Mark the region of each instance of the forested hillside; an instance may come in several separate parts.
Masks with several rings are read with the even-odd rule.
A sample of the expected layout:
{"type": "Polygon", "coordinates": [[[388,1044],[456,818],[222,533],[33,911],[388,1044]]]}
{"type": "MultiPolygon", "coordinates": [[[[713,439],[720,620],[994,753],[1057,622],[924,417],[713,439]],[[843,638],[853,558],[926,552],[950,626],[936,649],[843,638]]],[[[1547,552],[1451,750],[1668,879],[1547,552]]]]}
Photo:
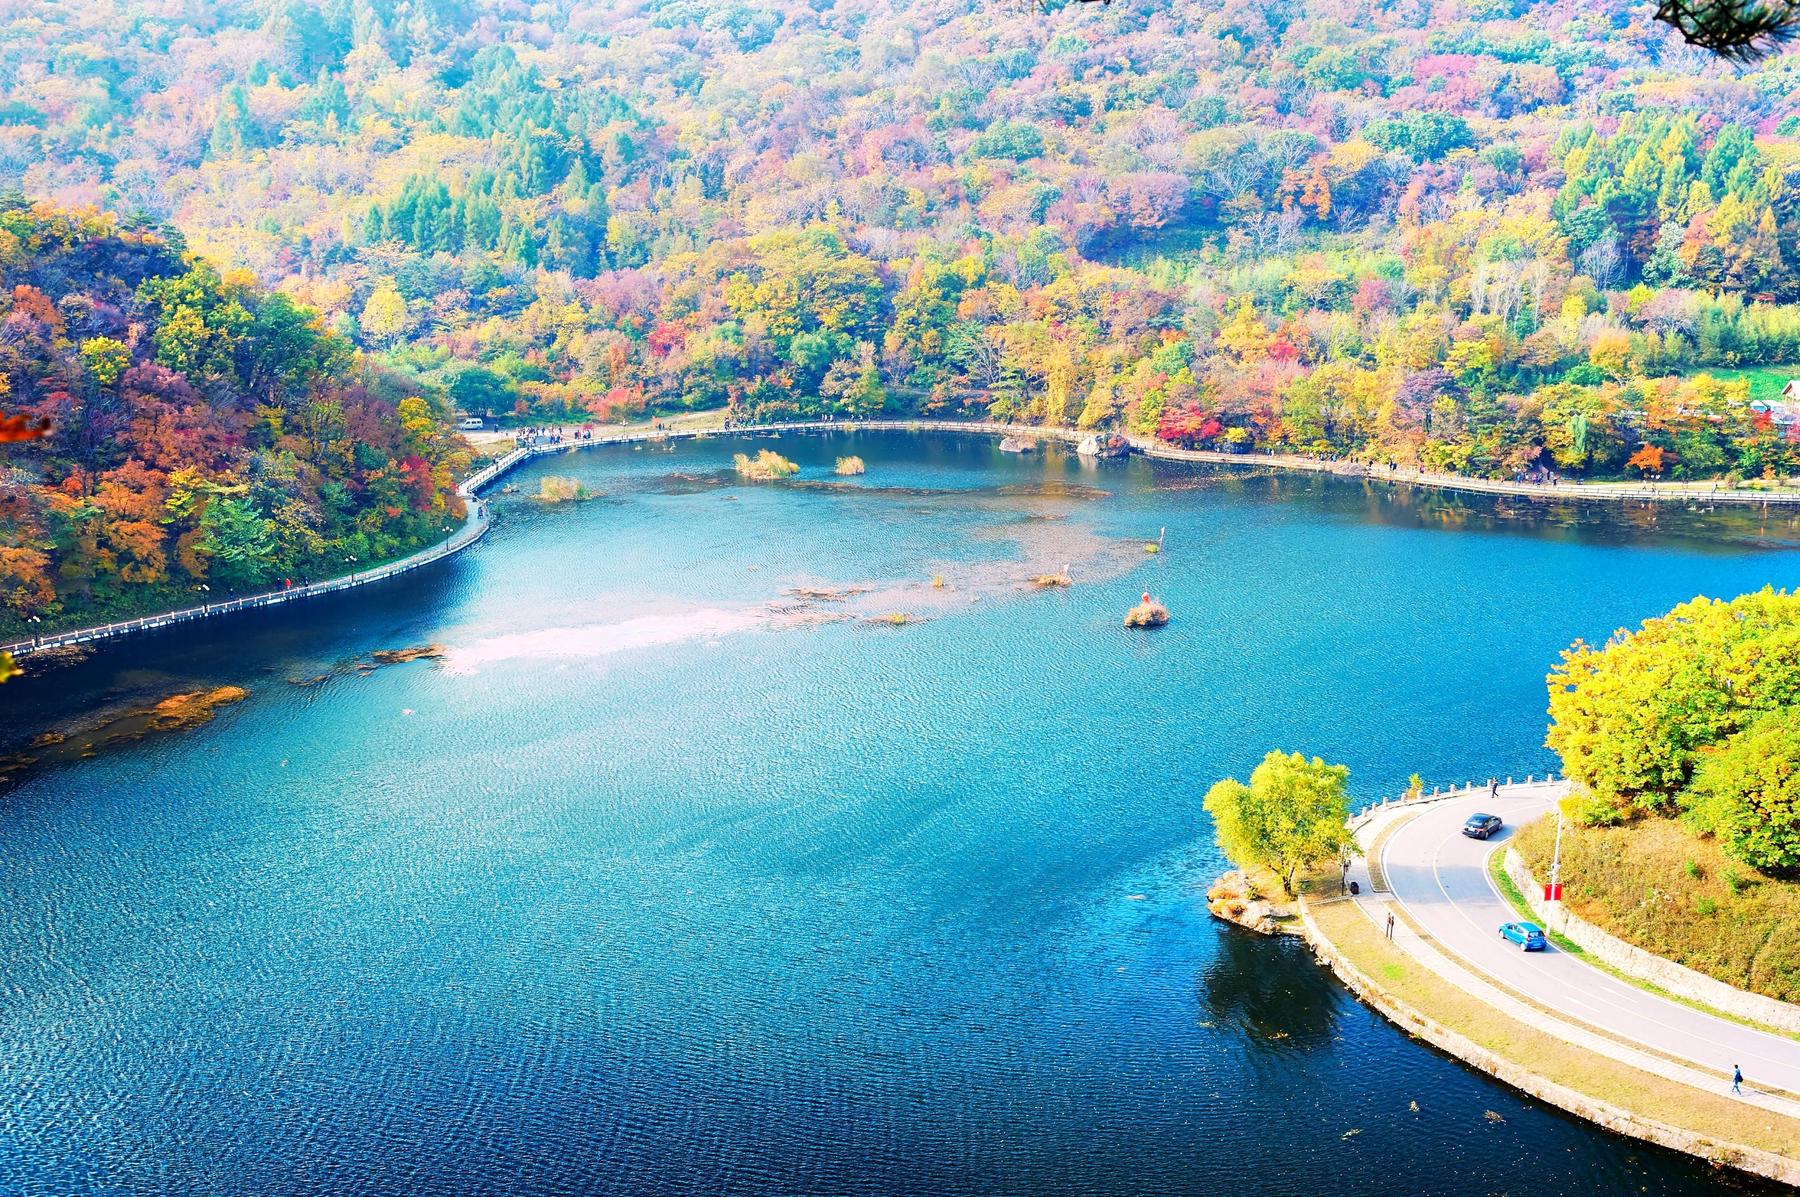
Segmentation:
{"type": "Polygon", "coordinates": [[[224,275],[154,230],[100,216],[0,202],[0,406],[48,435],[0,445],[0,635],[22,635],[44,627],[199,603],[249,589],[337,574],[439,538],[463,513],[452,479],[465,451],[445,431],[444,411],[405,380],[369,363],[311,312],[239,274],[224,275]]]}
{"type": "Polygon", "coordinates": [[[1700,373],[1800,361],[1800,57],[1740,68],[1686,46],[1643,5],[1620,0],[1264,3],[786,2],[471,3],[458,0],[171,0],[165,3],[63,6],[14,17],[0,42],[0,174],[30,195],[171,220],[198,249],[325,313],[334,329],[475,410],[554,420],[723,403],[758,418],[889,409],[1127,427],[1203,447],[1345,454],[1489,474],[1757,475],[1794,466],[1793,425],[1749,408],[1744,384],[1700,373]]]}

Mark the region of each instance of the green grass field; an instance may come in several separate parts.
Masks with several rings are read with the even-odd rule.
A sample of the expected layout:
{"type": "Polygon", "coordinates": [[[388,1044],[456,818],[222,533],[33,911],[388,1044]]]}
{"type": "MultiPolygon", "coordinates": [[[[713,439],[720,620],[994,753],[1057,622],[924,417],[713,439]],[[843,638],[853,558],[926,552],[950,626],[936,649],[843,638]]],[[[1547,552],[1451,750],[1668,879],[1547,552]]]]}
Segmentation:
{"type": "Polygon", "coordinates": [[[1728,380],[1747,379],[1750,385],[1750,400],[1772,401],[1778,398],[1781,390],[1789,380],[1800,379],[1800,364],[1759,366],[1730,369],[1716,368],[1691,371],[1689,377],[1706,374],[1718,379],[1728,380]]]}

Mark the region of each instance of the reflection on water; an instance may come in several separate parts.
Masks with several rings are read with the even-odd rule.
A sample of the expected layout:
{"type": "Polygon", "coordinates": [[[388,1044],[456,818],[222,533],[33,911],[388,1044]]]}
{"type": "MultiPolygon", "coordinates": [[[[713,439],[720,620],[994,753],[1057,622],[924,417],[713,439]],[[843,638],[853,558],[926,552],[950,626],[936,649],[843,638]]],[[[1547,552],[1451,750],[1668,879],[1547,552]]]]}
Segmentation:
{"type": "Polygon", "coordinates": [[[1056,446],[1022,460],[974,437],[845,434],[780,438],[800,483],[744,485],[730,472],[731,437],[647,451],[592,450],[531,464],[494,503],[495,530],[465,555],[383,585],[125,643],[0,686],[0,740],[224,684],[251,692],[208,724],[26,773],[0,803],[8,901],[0,905],[0,1192],[150,1194],[1018,1193],[1485,1193],[1533,1190],[1563,1194],[1712,1193],[1729,1182],[1699,1163],[1624,1142],[1534,1104],[1427,1050],[1348,998],[1296,943],[1254,939],[1209,921],[1196,891],[1221,867],[1199,801],[1207,785],[1281,746],[1346,761],[1359,800],[1395,792],[1415,770],[1430,782],[1542,770],[1543,673],[1559,649],[1690,598],[1791,581],[1785,515],[1546,508],[1322,478],[1250,477],[1143,461],[1084,463],[1056,446]],[[531,497],[543,473],[569,475],[612,500],[548,507],[531,497]],[[1119,616],[1146,589],[1176,615],[1157,635],[1127,634],[1119,616]],[[445,659],[370,669],[376,650],[443,644],[445,659]],[[839,485],[834,459],[851,451],[869,473],[839,485]],[[1073,585],[1038,589],[1028,579],[1067,568],[1073,585]],[[896,610],[921,617],[898,628],[866,623],[896,610]]]}
{"type": "Polygon", "coordinates": [[[1196,989],[1207,1019],[1217,1026],[1232,1029],[1253,1040],[1307,1050],[1330,1043],[1342,1007],[1341,994],[1325,971],[1317,967],[1270,969],[1271,950],[1278,945],[1240,928],[1227,928],[1220,937],[1217,955],[1199,972],[1196,989]]]}

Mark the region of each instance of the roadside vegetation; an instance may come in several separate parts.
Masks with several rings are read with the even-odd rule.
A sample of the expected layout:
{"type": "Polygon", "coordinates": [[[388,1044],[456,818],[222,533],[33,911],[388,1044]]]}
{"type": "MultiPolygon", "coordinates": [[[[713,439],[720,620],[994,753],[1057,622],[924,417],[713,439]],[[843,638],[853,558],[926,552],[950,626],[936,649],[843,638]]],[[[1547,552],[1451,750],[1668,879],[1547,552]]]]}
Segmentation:
{"type": "MultiPolygon", "coordinates": [[[[1675,819],[1647,818],[1614,827],[1566,826],[1562,846],[1563,897],[1570,912],[1626,941],[1736,987],[1785,1001],[1800,1002],[1800,886],[1753,870],[1728,855],[1716,839],[1699,835],[1675,819]]],[[[1514,844],[1536,877],[1548,878],[1555,836],[1555,820],[1546,818],[1520,831],[1514,844]]]]}
{"type": "Polygon", "coordinates": [[[1347,825],[1349,807],[1346,786],[1349,768],[1276,750],[1269,752],[1251,774],[1248,786],[1230,777],[1213,785],[1203,803],[1214,820],[1218,845],[1235,865],[1246,869],[1267,868],[1289,894],[1297,894],[1302,873],[1355,847],[1347,825]]]}

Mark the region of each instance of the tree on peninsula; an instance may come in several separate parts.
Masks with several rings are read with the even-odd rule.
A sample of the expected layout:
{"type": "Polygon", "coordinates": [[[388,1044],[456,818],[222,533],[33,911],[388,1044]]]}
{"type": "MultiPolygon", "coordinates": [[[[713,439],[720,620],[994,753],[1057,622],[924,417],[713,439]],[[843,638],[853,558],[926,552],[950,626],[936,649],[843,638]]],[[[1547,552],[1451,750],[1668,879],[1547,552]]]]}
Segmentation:
{"type": "Polygon", "coordinates": [[[1207,793],[1203,806],[1214,819],[1218,845],[1239,867],[1262,866],[1274,871],[1289,893],[1295,893],[1299,875],[1307,867],[1332,858],[1355,844],[1347,828],[1349,809],[1345,786],[1350,770],[1344,765],[1329,765],[1319,758],[1272,750],[1252,772],[1248,786],[1230,777],[1215,784],[1207,793]]]}

